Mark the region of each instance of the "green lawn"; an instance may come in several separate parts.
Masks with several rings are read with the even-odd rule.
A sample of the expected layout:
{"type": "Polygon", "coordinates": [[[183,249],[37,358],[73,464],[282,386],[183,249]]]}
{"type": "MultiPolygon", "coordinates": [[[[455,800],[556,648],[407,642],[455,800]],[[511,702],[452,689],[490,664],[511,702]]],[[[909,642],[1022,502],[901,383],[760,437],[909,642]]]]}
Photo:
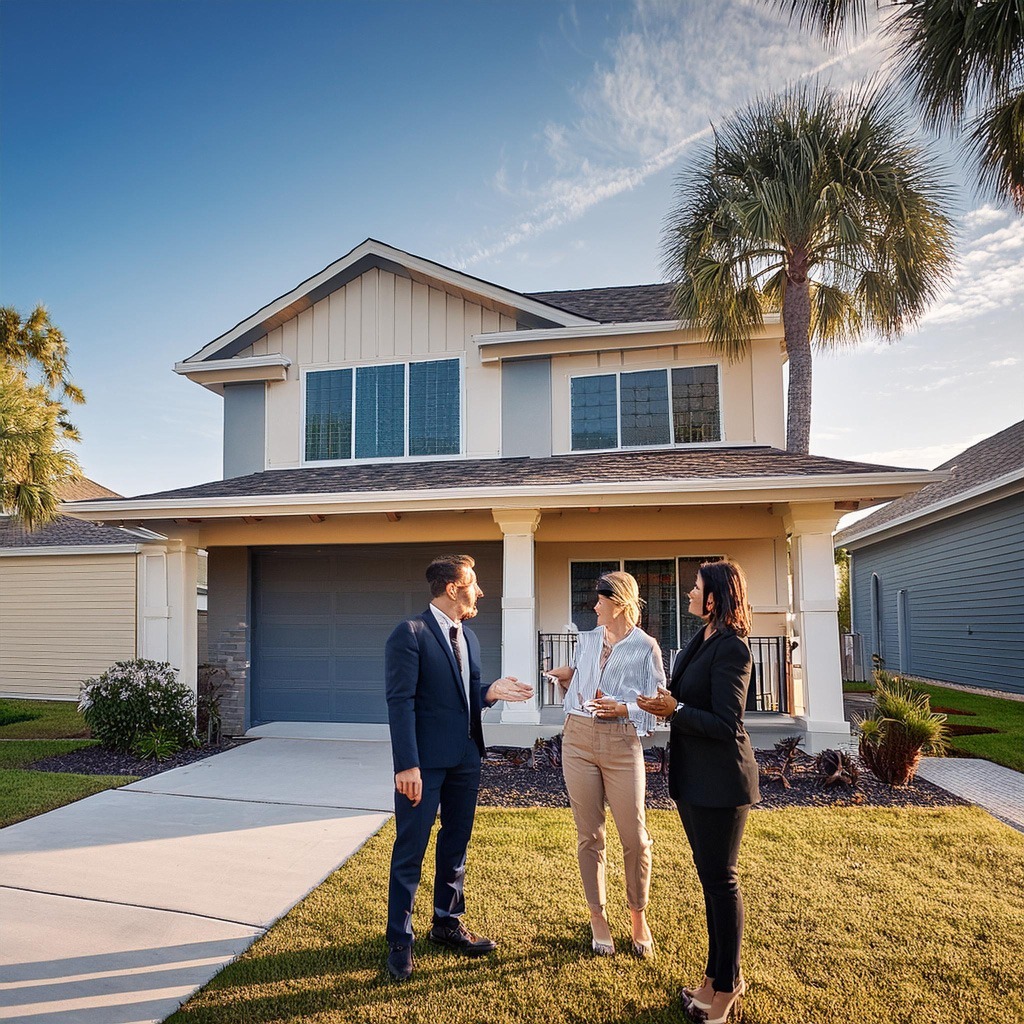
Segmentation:
{"type": "MultiPolygon", "coordinates": [[[[649,916],[660,954],[648,964],[623,953],[609,960],[589,956],[586,911],[576,866],[574,829],[568,810],[480,810],[470,852],[467,924],[501,941],[498,955],[473,962],[419,941],[413,981],[397,986],[383,972],[386,887],[392,823],[171,1018],[172,1024],[259,1024],[263,1022],[450,1024],[525,1024],[681,1022],[674,996],[681,984],[696,981],[702,974],[704,914],[689,851],[674,812],[651,812],[655,865],[649,916]]],[[[1024,1018],[1024,837],[976,808],[928,809],[801,808],[753,813],[740,863],[748,903],[744,969],[750,988],[746,1003],[746,1024],[964,1024],[1004,1024],[1024,1018]]],[[[620,947],[629,940],[619,847],[611,829],[609,915],[620,947]]],[[[415,921],[422,937],[430,921],[430,886],[421,886],[415,921]]]]}
{"type": "Polygon", "coordinates": [[[62,701],[41,701],[0,698],[0,739],[47,738],[84,738],[90,735],[89,729],[74,702],[62,701]]]}
{"type": "Polygon", "coordinates": [[[98,776],[23,770],[24,766],[38,760],[91,745],[94,741],[51,737],[88,736],[88,729],[73,703],[1,699],[0,705],[0,738],[0,828],[102,791],[136,781],[133,776],[98,776]]]}
{"type": "Polygon", "coordinates": [[[933,707],[956,709],[973,715],[948,714],[947,723],[999,729],[997,733],[957,736],[950,738],[952,752],[986,759],[1024,773],[1024,702],[998,698],[913,681],[914,688],[928,692],[933,707]]]}
{"type": "Polygon", "coordinates": [[[873,682],[867,681],[844,681],[842,685],[844,693],[874,693],[874,686],[873,682]]]}

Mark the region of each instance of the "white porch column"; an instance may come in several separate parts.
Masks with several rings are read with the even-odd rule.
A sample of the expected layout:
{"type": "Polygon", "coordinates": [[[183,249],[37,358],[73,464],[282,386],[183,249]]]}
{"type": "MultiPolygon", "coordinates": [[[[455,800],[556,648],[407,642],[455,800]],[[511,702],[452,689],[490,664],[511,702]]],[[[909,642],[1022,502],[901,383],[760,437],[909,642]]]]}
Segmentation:
{"type": "Polygon", "coordinates": [[[138,617],[137,654],[140,658],[169,662],[178,672],[178,678],[195,692],[197,688],[198,629],[197,624],[197,596],[198,548],[181,539],[171,539],[159,545],[146,545],[139,556],[138,617]]]}
{"type": "MultiPolygon", "coordinates": [[[[491,514],[503,533],[502,656],[502,674],[515,677],[537,687],[537,638],[534,566],[534,535],[541,517],[538,509],[494,509],[491,514]]],[[[540,713],[536,699],[520,703],[503,704],[500,723],[540,724],[540,713]]]]}
{"type": "Polygon", "coordinates": [[[798,639],[803,693],[795,696],[802,705],[806,747],[811,754],[832,746],[849,745],[850,727],[844,715],[832,536],[840,515],[829,505],[792,506],[784,517],[785,528],[790,535],[793,579],[793,608],[798,639]]]}

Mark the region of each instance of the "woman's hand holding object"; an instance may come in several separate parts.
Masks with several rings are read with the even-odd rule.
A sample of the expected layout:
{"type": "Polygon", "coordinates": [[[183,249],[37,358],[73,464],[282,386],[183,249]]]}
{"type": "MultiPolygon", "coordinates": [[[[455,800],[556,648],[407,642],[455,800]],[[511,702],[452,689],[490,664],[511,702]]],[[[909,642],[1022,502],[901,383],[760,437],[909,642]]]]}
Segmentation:
{"type": "Polygon", "coordinates": [[[637,699],[638,706],[644,711],[652,714],[660,718],[668,718],[674,713],[679,703],[666,687],[659,686],[655,695],[649,696],[639,695],[637,699]]]}

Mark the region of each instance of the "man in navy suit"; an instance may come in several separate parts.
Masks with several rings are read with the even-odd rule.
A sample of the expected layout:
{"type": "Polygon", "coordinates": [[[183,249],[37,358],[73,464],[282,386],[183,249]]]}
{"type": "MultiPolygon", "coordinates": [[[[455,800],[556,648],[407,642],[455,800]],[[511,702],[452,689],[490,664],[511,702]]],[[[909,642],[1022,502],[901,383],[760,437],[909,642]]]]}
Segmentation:
{"type": "Polygon", "coordinates": [[[484,745],[480,711],[498,700],[524,701],[533,695],[533,687],[506,676],[488,685],[481,684],[479,641],[463,623],[477,614],[477,600],[483,597],[470,555],[455,555],[436,558],[425,571],[432,599],[424,614],[398,624],[385,645],[386,693],[394,764],[396,837],[391,860],[387,931],[389,973],[397,980],[406,980],[413,973],[413,906],[426,848],[439,808],[441,823],[436,845],[433,922],[428,940],[469,956],[482,956],[496,949],[495,941],[471,933],[460,921],[465,908],[463,887],[468,844],[474,819],[484,745]]]}

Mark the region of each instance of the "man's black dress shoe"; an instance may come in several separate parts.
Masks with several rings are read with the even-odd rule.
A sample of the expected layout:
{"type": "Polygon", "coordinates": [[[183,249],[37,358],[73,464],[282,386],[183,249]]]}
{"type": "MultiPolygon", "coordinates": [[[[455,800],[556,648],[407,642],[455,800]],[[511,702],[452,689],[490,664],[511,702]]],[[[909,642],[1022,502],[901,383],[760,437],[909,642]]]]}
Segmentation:
{"type": "Polygon", "coordinates": [[[459,921],[454,925],[443,925],[435,923],[427,937],[430,942],[446,947],[455,951],[471,957],[483,956],[496,950],[496,944],[494,940],[477,935],[471,932],[459,921]]]}
{"type": "Polygon", "coordinates": [[[409,979],[413,972],[413,960],[412,945],[389,943],[389,951],[386,964],[389,973],[396,981],[404,981],[409,979]]]}

